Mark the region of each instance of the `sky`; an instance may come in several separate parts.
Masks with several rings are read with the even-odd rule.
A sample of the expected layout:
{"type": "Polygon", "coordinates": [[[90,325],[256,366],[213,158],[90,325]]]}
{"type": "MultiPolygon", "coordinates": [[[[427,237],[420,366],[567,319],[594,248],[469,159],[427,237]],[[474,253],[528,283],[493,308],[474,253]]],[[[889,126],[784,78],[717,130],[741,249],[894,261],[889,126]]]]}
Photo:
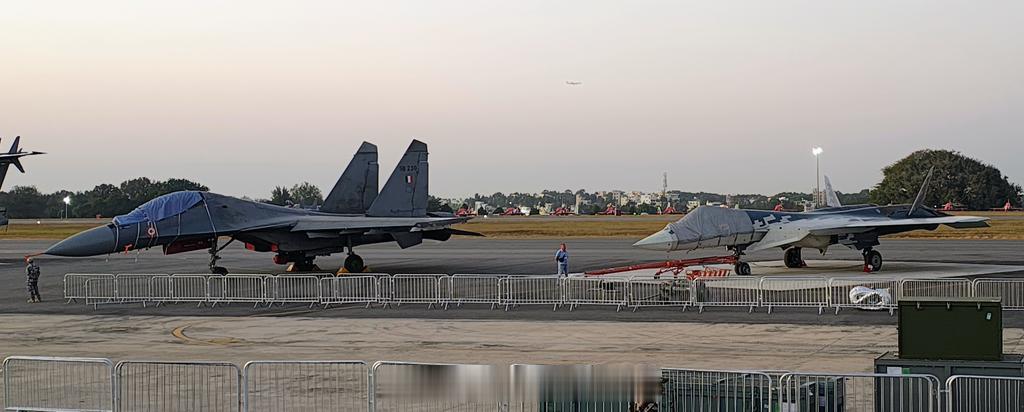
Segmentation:
{"type": "Polygon", "coordinates": [[[996,166],[1014,182],[1024,184],[1024,2],[1014,1],[535,1],[179,1],[74,1],[5,2],[0,22],[0,147],[21,134],[24,147],[49,153],[24,160],[29,174],[11,173],[4,186],[33,185],[44,191],[80,190],[137,177],[194,179],[223,194],[268,197],[271,188],[309,180],[327,193],[363,139],[380,146],[382,183],[412,137],[430,144],[431,193],[443,197],[549,189],[660,191],[662,172],[668,172],[670,189],[727,193],[809,191],[815,183],[812,147],[822,146],[821,167],[839,191],[856,191],[879,182],[882,168],[918,149],[953,149],[996,166]]]}

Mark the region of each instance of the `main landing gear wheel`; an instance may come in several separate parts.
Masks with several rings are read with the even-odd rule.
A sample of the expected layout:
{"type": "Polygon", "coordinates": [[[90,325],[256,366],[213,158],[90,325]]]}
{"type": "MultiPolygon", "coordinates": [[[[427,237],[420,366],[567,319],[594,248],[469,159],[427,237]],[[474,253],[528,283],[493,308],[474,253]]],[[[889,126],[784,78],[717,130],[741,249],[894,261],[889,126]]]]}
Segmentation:
{"type": "Polygon", "coordinates": [[[344,268],[347,272],[352,273],[360,273],[364,271],[365,267],[363,259],[359,255],[353,254],[349,254],[346,258],[344,262],[344,268]]]}
{"type": "Polygon", "coordinates": [[[752,274],[751,268],[749,264],[745,262],[737,262],[734,268],[737,275],[744,276],[748,276],[752,274]]]}
{"type": "Polygon", "coordinates": [[[879,271],[882,267],[883,261],[882,257],[880,253],[871,249],[867,249],[863,251],[864,261],[864,272],[875,272],[879,271]]]}
{"type": "Polygon", "coordinates": [[[787,249],[784,254],[784,263],[787,268],[801,268],[806,266],[806,264],[803,260],[801,254],[802,249],[798,247],[792,247],[794,248],[787,249]]]}

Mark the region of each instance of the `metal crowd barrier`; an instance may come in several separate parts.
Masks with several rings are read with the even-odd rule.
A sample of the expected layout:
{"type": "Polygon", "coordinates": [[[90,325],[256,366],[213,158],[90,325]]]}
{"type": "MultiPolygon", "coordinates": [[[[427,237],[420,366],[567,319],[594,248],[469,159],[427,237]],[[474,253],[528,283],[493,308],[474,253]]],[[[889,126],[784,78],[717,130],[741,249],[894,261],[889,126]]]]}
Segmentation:
{"type": "Polygon", "coordinates": [[[627,305],[635,311],[642,307],[680,307],[684,310],[693,304],[692,284],[688,279],[667,279],[663,280],[651,279],[628,279],[628,295],[627,305]]]}
{"type": "MultiPolygon", "coordinates": [[[[383,283],[381,288],[384,306],[392,304],[399,306],[403,304],[427,304],[429,309],[436,305],[440,305],[442,300],[442,290],[441,279],[447,275],[427,275],[398,274],[385,278],[379,279],[382,283],[386,281],[386,287],[383,283]]],[[[444,295],[448,295],[446,287],[444,295]]]]}
{"type": "Polygon", "coordinates": [[[629,293],[628,288],[630,284],[626,279],[608,279],[573,277],[564,279],[563,283],[565,303],[569,305],[570,311],[581,305],[614,305],[618,311],[628,304],[629,293]]]}
{"type": "Polygon", "coordinates": [[[692,282],[693,288],[694,303],[702,313],[705,306],[719,306],[748,307],[751,313],[760,303],[760,290],[761,278],[755,277],[738,277],[699,277],[692,282]]]}
{"type": "Polygon", "coordinates": [[[294,276],[290,275],[278,275],[274,276],[266,276],[264,285],[265,299],[268,304],[278,303],[282,305],[286,303],[308,303],[310,307],[323,302],[320,285],[320,277],[309,275],[294,276]]]}
{"type": "Polygon", "coordinates": [[[1018,412],[1024,410],[1024,378],[1016,377],[951,376],[946,383],[945,412],[1018,412]]]}
{"type": "Polygon", "coordinates": [[[228,275],[224,276],[207,276],[207,291],[209,299],[214,306],[220,303],[234,303],[239,302],[248,303],[252,303],[254,307],[267,300],[265,288],[267,276],[257,275],[228,275]]]}
{"type": "Polygon", "coordinates": [[[997,297],[1002,299],[1002,308],[1005,310],[1024,310],[1024,280],[1020,279],[975,279],[973,287],[975,297],[997,297]]]}
{"type": "Polygon", "coordinates": [[[490,365],[432,364],[423,363],[379,361],[373,365],[370,376],[371,412],[392,411],[508,411],[507,372],[490,365]]]}
{"type": "Polygon", "coordinates": [[[329,277],[320,279],[320,289],[321,303],[325,308],[333,304],[365,303],[367,307],[380,301],[379,284],[378,279],[382,279],[384,275],[361,275],[359,276],[347,276],[329,277]]]}
{"type": "Polygon", "coordinates": [[[971,280],[965,279],[911,279],[907,278],[900,281],[899,294],[899,298],[908,297],[969,297],[973,296],[973,284],[971,280]]]}
{"type": "Polygon", "coordinates": [[[898,279],[872,276],[859,276],[855,277],[830,278],[828,283],[829,291],[829,306],[834,308],[837,315],[842,308],[875,309],[888,310],[891,316],[898,306],[898,294],[900,283],[898,279]],[[858,286],[884,291],[890,295],[889,303],[868,300],[857,303],[851,301],[851,291],[858,286]]]}
{"type": "Polygon", "coordinates": [[[775,380],[768,373],[747,371],[728,371],[662,368],[661,373],[663,385],[661,404],[662,410],[673,411],[771,411],[775,394],[775,380]]]}
{"type": "Polygon", "coordinates": [[[87,298],[86,282],[90,279],[103,278],[113,278],[114,274],[73,274],[69,273],[64,275],[63,281],[64,295],[68,303],[73,301],[84,300],[87,298]]]}
{"type": "Polygon", "coordinates": [[[113,411],[114,387],[112,379],[113,365],[109,359],[91,358],[12,356],[3,360],[4,411],[66,411],[74,410],[97,411],[113,411]]]}
{"type": "Polygon", "coordinates": [[[806,277],[802,278],[792,277],[765,277],[761,279],[759,287],[761,291],[761,305],[767,307],[768,314],[772,312],[773,306],[784,307],[817,307],[819,316],[829,304],[829,286],[828,279],[821,277],[806,277]]]}
{"type": "Polygon", "coordinates": [[[564,291],[562,279],[557,277],[549,276],[511,276],[498,281],[504,285],[502,292],[504,297],[503,303],[506,311],[521,305],[552,305],[554,311],[564,304],[564,291]]]}
{"type": "Polygon", "coordinates": [[[898,375],[876,374],[787,373],[779,378],[778,400],[779,410],[829,412],[888,411],[913,412],[939,412],[938,400],[940,385],[938,379],[931,375],[898,375]]]}
{"type": "MultiPolygon", "coordinates": [[[[660,373],[657,369],[631,365],[513,365],[509,368],[510,392],[509,411],[523,412],[578,411],[648,411],[673,409],[658,409],[658,399],[661,395],[660,373]]],[[[704,409],[710,411],[720,409],[704,409]]]]}
{"type": "Polygon", "coordinates": [[[446,310],[450,303],[460,307],[464,304],[489,304],[492,309],[502,301],[501,289],[499,287],[499,279],[506,277],[505,275],[483,275],[457,274],[442,280],[443,284],[442,287],[447,286],[449,299],[443,303],[446,310]]]}
{"type": "Polygon", "coordinates": [[[363,303],[368,307],[375,303],[385,306],[407,304],[425,304],[431,309],[435,304],[446,308],[470,303],[504,307],[508,310],[520,305],[552,305],[553,310],[567,304],[570,310],[583,305],[630,307],[635,311],[643,307],[699,307],[701,312],[708,306],[745,307],[751,312],[758,307],[766,307],[770,314],[777,307],[814,307],[821,313],[831,307],[837,314],[844,308],[887,310],[893,315],[900,297],[1001,297],[1005,310],[1024,310],[1024,279],[896,279],[879,276],[835,277],[702,277],[695,279],[607,278],[487,275],[394,275],[372,274],[318,277],[311,275],[227,275],[67,274],[64,278],[65,300],[82,301],[95,306],[108,303],[151,303],[160,304],[187,302],[212,305],[233,303],[268,304],[303,303],[324,305],[363,303]],[[888,294],[888,300],[876,296],[853,303],[851,293],[858,286],[888,294]]]}
{"type": "Polygon", "coordinates": [[[241,376],[239,368],[232,363],[191,361],[184,362],[136,361],[121,361],[116,365],[114,372],[116,387],[116,407],[118,411],[240,411],[241,376]]]}
{"type": "Polygon", "coordinates": [[[368,368],[365,361],[254,361],[246,363],[243,368],[243,410],[264,412],[305,410],[306,411],[367,411],[370,406],[369,401],[368,368]]]}

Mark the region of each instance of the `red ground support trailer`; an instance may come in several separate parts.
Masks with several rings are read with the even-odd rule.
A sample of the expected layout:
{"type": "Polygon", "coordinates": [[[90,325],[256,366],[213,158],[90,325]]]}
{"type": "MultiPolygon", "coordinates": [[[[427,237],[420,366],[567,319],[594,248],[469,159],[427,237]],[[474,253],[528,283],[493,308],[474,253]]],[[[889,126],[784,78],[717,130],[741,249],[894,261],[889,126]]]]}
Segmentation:
{"type": "Polygon", "coordinates": [[[723,256],[698,258],[675,260],[642,264],[598,270],[583,273],[587,277],[593,277],[642,270],[657,269],[654,275],[654,279],[659,279],[663,275],[674,277],[679,277],[681,272],[690,280],[703,276],[728,276],[733,270],[712,268],[697,269],[686,272],[686,268],[691,268],[697,266],[722,265],[724,264],[735,265],[737,261],[737,257],[733,255],[723,256]]]}

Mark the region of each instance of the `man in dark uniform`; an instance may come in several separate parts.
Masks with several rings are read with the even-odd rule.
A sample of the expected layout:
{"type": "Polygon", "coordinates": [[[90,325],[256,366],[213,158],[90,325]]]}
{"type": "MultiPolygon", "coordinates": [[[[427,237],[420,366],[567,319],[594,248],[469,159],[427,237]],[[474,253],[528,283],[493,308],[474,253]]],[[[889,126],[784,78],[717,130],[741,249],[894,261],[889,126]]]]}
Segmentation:
{"type": "Polygon", "coordinates": [[[30,296],[28,302],[31,303],[41,302],[41,298],[39,294],[38,282],[41,272],[39,266],[35,263],[33,258],[30,257],[26,259],[28,264],[26,268],[27,282],[27,289],[30,296]]]}

